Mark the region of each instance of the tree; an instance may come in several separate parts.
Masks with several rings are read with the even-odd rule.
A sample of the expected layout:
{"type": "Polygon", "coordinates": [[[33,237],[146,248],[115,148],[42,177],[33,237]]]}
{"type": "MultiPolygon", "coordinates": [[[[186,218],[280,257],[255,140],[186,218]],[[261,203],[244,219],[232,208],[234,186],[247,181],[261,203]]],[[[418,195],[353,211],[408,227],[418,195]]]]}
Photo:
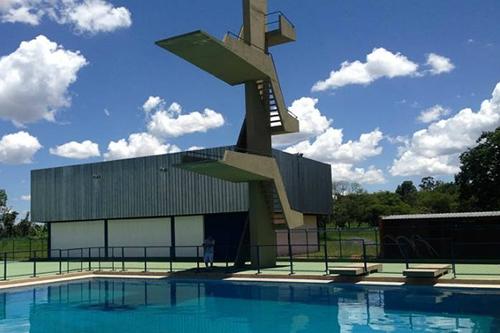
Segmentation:
{"type": "Polygon", "coordinates": [[[437,187],[443,184],[443,182],[435,179],[435,178],[431,176],[426,176],[428,177],[424,177],[421,179],[421,183],[419,185],[420,190],[425,191],[433,191],[437,187]]]}
{"type": "Polygon", "coordinates": [[[16,236],[21,236],[23,237],[30,236],[32,232],[33,226],[33,225],[29,218],[30,214],[28,211],[25,216],[15,227],[15,232],[16,236]]]}
{"type": "Polygon", "coordinates": [[[460,155],[460,172],[455,176],[455,180],[459,188],[461,206],[466,210],[496,210],[500,209],[500,127],[494,131],[483,133],[476,141],[477,145],[469,149],[460,155]]]}
{"type": "Polygon", "coordinates": [[[411,204],[415,203],[417,190],[412,181],[408,180],[406,180],[401,183],[397,188],[395,192],[397,194],[400,196],[401,200],[408,204],[411,204]]]}

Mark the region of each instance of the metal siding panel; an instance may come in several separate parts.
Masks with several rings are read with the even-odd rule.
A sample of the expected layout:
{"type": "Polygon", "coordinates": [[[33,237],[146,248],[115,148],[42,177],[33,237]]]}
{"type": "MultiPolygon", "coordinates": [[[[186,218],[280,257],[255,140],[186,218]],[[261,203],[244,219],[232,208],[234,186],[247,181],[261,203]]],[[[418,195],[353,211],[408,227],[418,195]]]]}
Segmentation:
{"type": "MultiPolygon", "coordinates": [[[[42,222],[135,217],[147,217],[247,211],[248,207],[248,185],[244,183],[233,183],[200,175],[173,167],[180,162],[182,153],[163,155],[79,165],[32,171],[32,215],[34,220],[42,222]],[[160,171],[161,167],[167,167],[167,172],[160,171]],[[92,178],[93,174],[100,175],[102,178],[92,178]]],[[[306,159],[275,150],[274,154],[280,167],[292,207],[309,213],[328,214],[330,208],[331,178],[329,165],[306,159]],[[298,167],[300,160],[300,178],[298,167]]],[[[225,147],[206,150],[211,154],[222,156],[225,147]]]]}

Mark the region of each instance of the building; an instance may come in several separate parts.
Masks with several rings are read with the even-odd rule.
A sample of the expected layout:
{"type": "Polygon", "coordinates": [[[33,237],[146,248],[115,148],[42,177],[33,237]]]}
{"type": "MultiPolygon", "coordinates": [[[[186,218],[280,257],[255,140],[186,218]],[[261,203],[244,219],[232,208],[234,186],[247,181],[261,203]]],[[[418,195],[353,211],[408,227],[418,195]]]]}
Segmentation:
{"type": "Polygon", "coordinates": [[[498,250],[500,243],[500,211],[492,211],[490,212],[474,212],[426,214],[395,215],[382,217],[380,224],[381,256],[387,259],[400,259],[406,257],[413,259],[451,259],[464,260],[471,259],[478,260],[482,259],[488,260],[500,258],[498,250]]]}
{"type": "MultiPolygon", "coordinates": [[[[205,236],[210,235],[216,239],[216,254],[221,259],[234,260],[239,249],[248,255],[249,233],[249,191],[247,182],[232,182],[203,175],[183,169],[183,161],[196,159],[205,160],[218,160],[227,151],[235,147],[222,147],[194,151],[35,170],[31,174],[31,212],[33,221],[47,223],[49,228],[49,253],[50,257],[73,256],[88,255],[89,247],[93,257],[121,257],[122,248],[124,257],[143,257],[143,247],[152,247],[147,249],[147,257],[196,257],[197,247],[181,247],[201,245],[205,236]],[[169,246],[176,246],[175,251],[170,252],[169,246]],[[75,249],[66,251],[59,253],[59,249],[75,249]]],[[[329,165],[273,149],[273,156],[279,167],[291,207],[304,214],[304,228],[316,229],[317,221],[331,213],[331,171],[329,165]]],[[[267,195],[267,203],[273,212],[273,229],[286,229],[276,192],[267,195]]],[[[308,243],[313,244],[318,241],[317,236],[308,243]]]]}

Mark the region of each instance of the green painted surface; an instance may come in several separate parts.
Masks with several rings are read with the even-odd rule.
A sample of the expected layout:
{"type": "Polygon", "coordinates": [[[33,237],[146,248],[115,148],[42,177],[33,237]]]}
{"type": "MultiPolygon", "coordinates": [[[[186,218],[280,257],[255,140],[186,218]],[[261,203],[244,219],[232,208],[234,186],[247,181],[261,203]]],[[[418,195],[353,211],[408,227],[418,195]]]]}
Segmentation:
{"type": "MultiPolygon", "coordinates": [[[[463,279],[464,280],[468,279],[489,281],[500,281],[500,265],[490,264],[456,264],[457,280],[463,279]]],[[[9,261],[7,265],[7,271],[8,279],[12,280],[31,277],[33,274],[33,262],[19,262],[9,261]]],[[[325,262],[294,262],[293,265],[295,275],[304,275],[321,276],[325,275],[325,262]]],[[[401,263],[385,263],[381,272],[369,274],[372,277],[394,277],[403,278],[402,272],[405,268],[405,264],[401,263]]],[[[37,276],[57,275],[59,271],[59,261],[52,261],[50,262],[37,262],[37,276]]],[[[275,267],[265,268],[261,268],[261,274],[269,274],[283,276],[288,276],[290,273],[290,265],[289,261],[280,260],[275,267]]],[[[88,270],[88,262],[81,263],[76,261],[65,262],[64,260],[61,264],[63,274],[69,270],[71,272],[78,272],[83,267],[84,272],[88,270]]],[[[172,262],[172,272],[191,271],[196,271],[196,262],[172,262]]],[[[169,262],[147,262],[147,270],[153,272],[169,272],[170,268],[169,262]]],[[[144,272],[144,262],[138,261],[133,262],[125,262],[125,270],[129,272],[144,272]]],[[[101,262],[101,270],[106,271],[113,271],[113,262],[101,262]]],[[[235,272],[235,274],[257,274],[257,269],[242,269],[235,272]]],[[[122,270],[122,261],[114,261],[114,271],[118,272],[122,270]]],[[[219,262],[214,265],[216,269],[223,270],[226,266],[225,262],[219,262]]],[[[98,270],[99,263],[95,261],[91,262],[92,270],[98,270]]],[[[330,269],[338,265],[334,262],[330,261],[327,266],[330,269]]],[[[442,279],[450,279],[454,276],[450,273],[440,278],[442,279]]],[[[0,278],[3,278],[3,261],[0,265],[0,278]]],[[[200,272],[205,271],[200,261],[200,272]]],[[[228,267],[233,268],[230,262],[228,267]]]]}

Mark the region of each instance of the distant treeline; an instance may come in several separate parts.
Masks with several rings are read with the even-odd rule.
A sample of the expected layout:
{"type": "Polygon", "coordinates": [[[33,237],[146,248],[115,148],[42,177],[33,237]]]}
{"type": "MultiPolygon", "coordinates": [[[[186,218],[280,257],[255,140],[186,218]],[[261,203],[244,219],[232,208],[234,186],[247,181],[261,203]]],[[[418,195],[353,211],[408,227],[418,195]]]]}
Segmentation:
{"type": "Polygon", "coordinates": [[[36,224],[31,222],[30,218],[30,214],[28,211],[20,221],[16,222],[19,213],[11,208],[9,208],[7,200],[8,198],[6,191],[0,188],[0,238],[9,237],[24,237],[28,236],[35,237],[46,237],[47,233],[47,229],[45,225],[36,224]]]}
{"type": "Polygon", "coordinates": [[[478,139],[475,147],[469,149],[460,155],[460,170],[455,176],[453,182],[443,182],[431,177],[423,177],[417,188],[411,180],[404,181],[393,191],[383,191],[371,193],[367,193],[359,184],[346,182],[334,182],[333,191],[334,205],[332,217],[332,223],[339,227],[346,227],[359,226],[363,224],[378,225],[380,216],[398,214],[427,213],[439,213],[469,211],[489,211],[500,210],[500,127],[494,131],[483,133],[478,139]]]}

